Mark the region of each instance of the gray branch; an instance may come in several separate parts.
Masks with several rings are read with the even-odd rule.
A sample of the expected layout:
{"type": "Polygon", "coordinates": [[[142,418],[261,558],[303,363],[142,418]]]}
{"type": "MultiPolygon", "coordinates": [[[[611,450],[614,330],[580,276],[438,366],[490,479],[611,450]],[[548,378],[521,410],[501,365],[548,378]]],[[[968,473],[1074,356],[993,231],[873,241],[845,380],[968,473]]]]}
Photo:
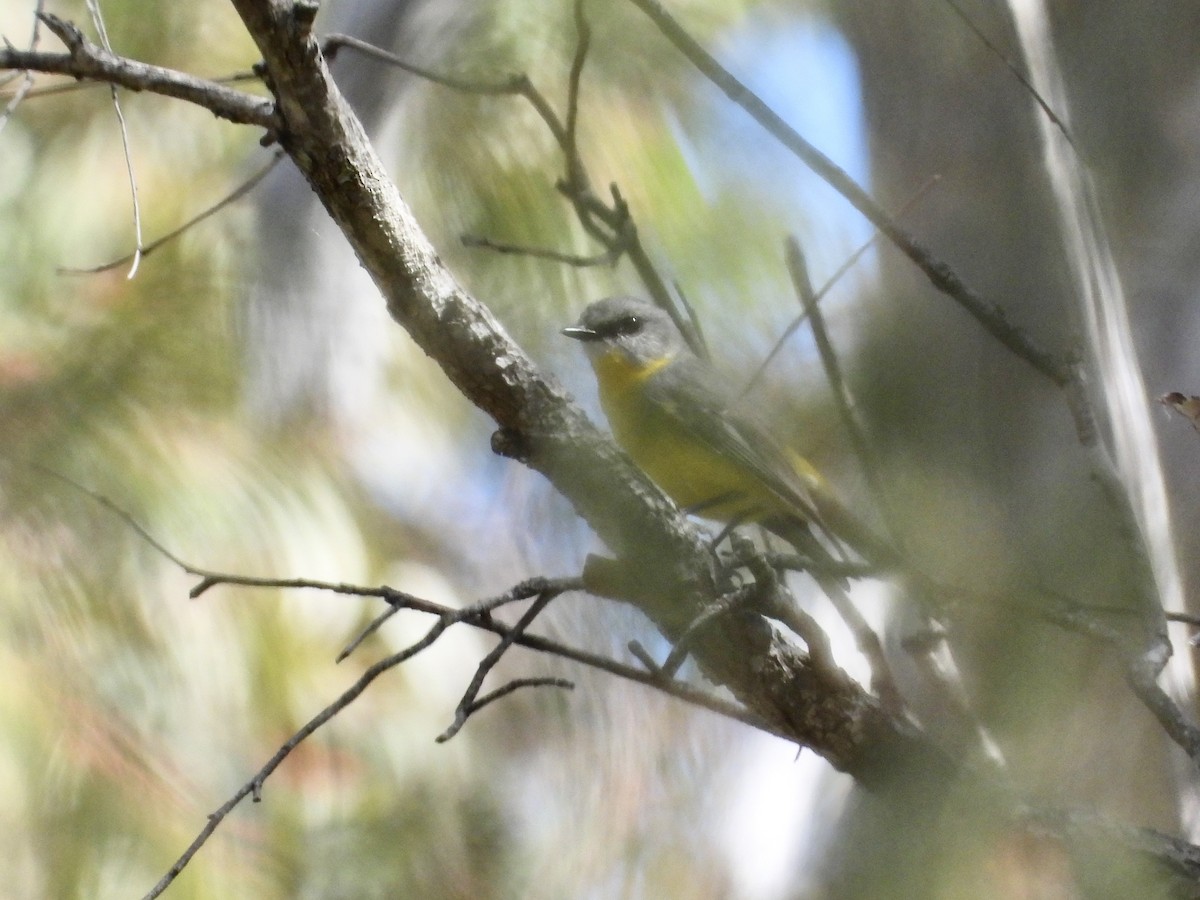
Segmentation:
{"type": "Polygon", "coordinates": [[[75,78],[120,86],[135,91],[145,91],[186,101],[207,109],[217,116],[235,123],[259,126],[272,131],[275,124],[274,107],[270,100],[241,92],[220,84],[167,68],[152,65],[118,56],[87,40],[78,27],[48,13],[41,13],[40,18],[68,49],[66,54],[21,50],[11,46],[0,46],[0,70],[35,72],[70,76],[75,78]]]}

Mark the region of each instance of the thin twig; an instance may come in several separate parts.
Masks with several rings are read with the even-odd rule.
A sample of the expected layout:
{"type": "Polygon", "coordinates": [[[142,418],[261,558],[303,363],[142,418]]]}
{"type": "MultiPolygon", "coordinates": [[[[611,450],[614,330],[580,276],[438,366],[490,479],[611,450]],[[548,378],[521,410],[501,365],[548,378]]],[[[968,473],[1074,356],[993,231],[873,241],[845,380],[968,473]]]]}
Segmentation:
{"type": "Polygon", "coordinates": [[[583,173],[583,164],[578,151],[577,130],[579,111],[579,99],[582,74],[590,48],[591,38],[591,29],[583,10],[584,0],[575,0],[573,11],[577,40],[568,78],[567,107],[565,129],[565,139],[562,148],[567,161],[568,181],[573,184],[577,183],[577,177],[583,173]]]}
{"type": "Polygon", "coordinates": [[[1078,149],[1064,121],[1059,117],[1016,64],[1006,55],[999,48],[966,13],[954,0],[943,0],[981,43],[990,52],[1004,65],[1036,103],[1051,122],[1062,134],[1073,151],[1078,155],[1078,149]]]}
{"type": "Polygon", "coordinates": [[[519,255],[548,260],[578,268],[612,266],[617,260],[617,256],[611,248],[593,256],[576,255],[548,249],[499,242],[485,237],[465,235],[460,238],[462,244],[467,247],[487,249],[502,254],[519,255]]]}
{"type": "MultiPolygon", "coordinates": [[[[34,81],[32,74],[28,71],[12,73],[12,78],[21,78],[21,83],[0,115],[0,132],[2,132],[7,123],[23,100],[32,92],[34,81]]],[[[44,4],[44,0],[37,0],[29,45],[29,52],[35,52],[40,41],[40,27],[44,4]]]]}
{"type": "Polygon", "coordinates": [[[700,357],[711,362],[711,356],[705,335],[698,315],[678,280],[673,280],[672,284],[675,295],[686,316],[691,329],[690,335],[685,332],[687,338],[692,345],[691,349],[700,357]]]}
{"type": "Polygon", "coordinates": [[[630,652],[645,668],[649,673],[661,678],[661,669],[652,656],[638,640],[630,640],[627,644],[627,648],[630,652]]]}
{"type": "Polygon", "coordinates": [[[474,710],[478,694],[486,677],[516,640],[523,634],[536,618],[560,592],[555,590],[548,590],[540,593],[532,604],[522,615],[516,624],[501,640],[479,663],[475,673],[456,709],[454,721],[436,739],[439,744],[453,738],[461,729],[474,710]]]}
{"type": "Polygon", "coordinates": [[[1139,654],[1127,661],[1126,672],[1127,680],[1133,692],[1153,715],[1170,738],[1188,754],[1194,764],[1200,765],[1200,730],[1187,716],[1176,702],[1156,681],[1164,665],[1157,660],[1144,654],[1139,654]]]}
{"type": "Polygon", "coordinates": [[[0,132],[2,132],[10,119],[24,99],[31,94],[34,82],[33,76],[28,72],[14,74],[21,76],[21,84],[13,94],[9,102],[0,114],[0,132]]]}
{"type": "MultiPolygon", "coordinates": [[[[185,233],[193,227],[250,193],[285,157],[284,151],[277,149],[268,163],[261,169],[219,201],[168,233],[144,246],[139,253],[143,260],[160,247],[185,233]]],[[[90,268],[57,267],[56,273],[66,275],[86,275],[97,274],[120,266],[129,261],[135,256],[131,253],[103,264],[90,268]]]]}
{"type": "MultiPolygon", "coordinates": [[[[121,137],[123,153],[131,196],[135,243],[135,249],[127,279],[132,281],[140,265],[143,244],[142,219],[137,178],[134,169],[127,125],[121,106],[116,85],[110,84],[109,89],[114,111],[118,122],[121,137]]],[[[113,52],[101,11],[97,0],[86,0],[86,5],[104,49],[109,53],[113,52]]]]}
{"type": "Polygon", "coordinates": [[[754,586],[750,586],[730,593],[704,609],[686,628],[674,644],[664,663],[656,668],[660,676],[669,679],[673,679],[689,654],[692,646],[703,630],[715,621],[738,607],[746,605],[754,586]]]}
{"type": "Polygon", "coordinates": [[[511,680],[502,686],[477,698],[471,703],[467,715],[472,715],[488,705],[520,689],[534,687],[554,687],[567,690],[574,690],[576,684],[568,679],[553,677],[526,677],[511,680]]]}
{"type": "Polygon", "coordinates": [[[797,553],[766,552],[761,555],[773,568],[801,572],[817,573],[834,578],[847,578],[854,579],[877,578],[884,574],[884,569],[873,563],[866,561],[834,559],[815,560],[811,557],[797,553]]]}
{"type": "Polygon", "coordinates": [[[340,651],[334,661],[339,664],[344,661],[369,637],[376,632],[393,616],[406,607],[401,604],[397,603],[391,605],[376,617],[340,651]]]}
{"type": "Polygon", "coordinates": [[[799,240],[790,236],[785,242],[785,253],[788,268],[804,313],[808,319],[814,340],[842,426],[849,437],[852,449],[863,472],[873,500],[888,528],[890,542],[895,542],[899,534],[884,485],[880,463],[855,412],[856,405],[845,378],[812,286],[806,261],[799,240]]]}
{"type": "MultiPolygon", "coordinates": [[[[1108,645],[1121,655],[1124,662],[1127,682],[1134,694],[1155,717],[1170,739],[1185,751],[1194,764],[1200,765],[1200,728],[1193,724],[1178,705],[1156,682],[1165,663],[1164,659],[1147,653],[1140,649],[1131,649],[1130,637],[1126,629],[1110,627],[1095,617],[1093,609],[1056,593],[1043,590],[1041,596],[1051,602],[1035,608],[1039,615],[1063,628],[1108,645]]],[[[1168,618],[1181,615],[1171,613],[1168,618]]]]}
{"type": "Polygon", "coordinates": [[[855,453],[877,500],[883,500],[883,488],[876,460],[854,410],[854,401],[842,372],[841,366],[819,309],[802,246],[793,235],[785,239],[785,256],[791,278],[803,311],[809,321],[815,344],[830,387],[835,407],[855,453]]]}
{"type": "Polygon", "coordinates": [[[1165,617],[1168,621],[1186,624],[1195,627],[1200,627],[1200,615],[1190,613],[1178,612],[1166,612],[1165,617]]]}
{"type": "Polygon", "coordinates": [[[184,869],[232,810],[248,796],[259,803],[264,782],[297,746],[354,701],[376,678],[431,646],[452,623],[441,617],[430,629],[422,639],[409,647],[372,665],[353,685],[311,719],[279,748],[265,765],[218,809],[208,816],[206,824],[196,837],[154,887],[144,896],[144,900],[152,900],[162,894],[184,869]]]}
{"type": "Polygon", "coordinates": [[[525,75],[517,74],[501,82],[465,79],[439,73],[427,68],[410,63],[403,58],[368,42],[346,34],[334,33],[325,37],[322,43],[323,52],[331,62],[343,46],[414,75],[424,80],[459,92],[482,95],[522,95],[528,80],[525,75]]]}
{"type": "MultiPolygon", "coordinates": [[[[32,88],[26,95],[27,99],[36,99],[94,89],[107,86],[107,82],[95,81],[72,81],[32,88]]],[[[218,76],[208,80],[212,83],[219,85],[243,83],[248,82],[261,82],[261,76],[253,71],[246,71],[223,76],[218,76]]],[[[6,99],[11,98],[12,94],[6,93],[0,93],[0,99],[6,99]]],[[[12,73],[11,77],[18,77],[21,73],[12,73]]],[[[6,83],[7,79],[0,79],[0,84],[6,83]]]]}
{"type": "MultiPolygon", "coordinates": [[[[808,313],[805,308],[792,320],[752,375],[738,397],[745,398],[761,379],[769,365],[778,355],[792,336],[808,319],[808,313]]],[[[834,287],[880,238],[881,233],[877,229],[871,237],[850,254],[814,294],[814,302],[819,304],[834,287]]],[[[940,181],[941,176],[935,175],[929,178],[899,209],[894,215],[900,219],[940,181]]]]}

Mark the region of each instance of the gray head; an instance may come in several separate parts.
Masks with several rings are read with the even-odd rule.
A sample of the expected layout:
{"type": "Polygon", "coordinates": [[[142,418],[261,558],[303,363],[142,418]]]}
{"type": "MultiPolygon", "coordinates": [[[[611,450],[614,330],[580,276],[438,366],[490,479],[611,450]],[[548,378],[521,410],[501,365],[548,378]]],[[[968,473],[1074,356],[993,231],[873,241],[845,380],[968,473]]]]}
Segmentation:
{"type": "Polygon", "coordinates": [[[564,335],[583,342],[593,362],[614,353],[636,369],[686,351],[686,343],[668,314],[653,304],[633,297],[619,296],[596,301],[586,307],[577,324],[562,330],[564,335]]]}

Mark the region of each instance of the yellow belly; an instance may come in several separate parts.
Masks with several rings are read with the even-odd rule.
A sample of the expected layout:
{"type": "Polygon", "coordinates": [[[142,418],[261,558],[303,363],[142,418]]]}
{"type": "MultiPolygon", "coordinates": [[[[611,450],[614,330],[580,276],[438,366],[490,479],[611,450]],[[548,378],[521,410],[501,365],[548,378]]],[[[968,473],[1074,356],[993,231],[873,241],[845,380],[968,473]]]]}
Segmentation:
{"type": "Polygon", "coordinates": [[[645,400],[640,388],[643,381],[658,372],[668,361],[637,368],[616,354],[609,354],[595,361],[602,405],[616,440],[647,475],[682,508],[691,509],[704,517],[724,521],[750,521],[783,511],[781,500],[756,478],[747,474],[742,468],[693,438],[676,419],[645,400]]]}

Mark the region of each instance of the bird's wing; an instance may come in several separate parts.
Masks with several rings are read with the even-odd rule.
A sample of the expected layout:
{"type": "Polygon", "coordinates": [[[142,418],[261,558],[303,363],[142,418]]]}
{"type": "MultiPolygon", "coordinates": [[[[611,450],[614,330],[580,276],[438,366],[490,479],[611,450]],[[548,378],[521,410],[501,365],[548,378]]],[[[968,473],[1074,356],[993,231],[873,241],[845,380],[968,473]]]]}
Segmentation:
{"type": "Polygon", "coordinates": [[[792,514],[807,521],[822,525],[812,490],[796,467],[794,458],[785,451],[764,428],[752,419],[731,410],[734,398],[698,359],[679,359],[664,374],[665,378],[651,378],[646,387],[647,399],[695,439],[717,454],[729,459],[751,474],[792,514]]]}

